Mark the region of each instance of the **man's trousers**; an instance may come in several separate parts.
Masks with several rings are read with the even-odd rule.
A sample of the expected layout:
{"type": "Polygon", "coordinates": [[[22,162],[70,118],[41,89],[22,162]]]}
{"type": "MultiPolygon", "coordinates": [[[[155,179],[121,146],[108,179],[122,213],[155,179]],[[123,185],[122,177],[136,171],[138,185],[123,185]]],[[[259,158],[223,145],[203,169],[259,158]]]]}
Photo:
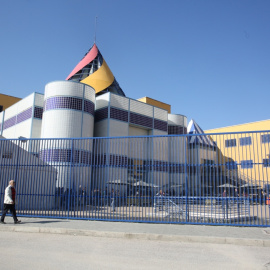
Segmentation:
{"type": "Polygon", "coordinates": [[[4,204],[4,208],[2,213],[1,220],[2,221],[4,222],[5,217],[8,211],[9,210],[12,215],[12,216],[14,220],[14,222],[18,221],[16,214],[15,205],[16,204],[4,204]]]}

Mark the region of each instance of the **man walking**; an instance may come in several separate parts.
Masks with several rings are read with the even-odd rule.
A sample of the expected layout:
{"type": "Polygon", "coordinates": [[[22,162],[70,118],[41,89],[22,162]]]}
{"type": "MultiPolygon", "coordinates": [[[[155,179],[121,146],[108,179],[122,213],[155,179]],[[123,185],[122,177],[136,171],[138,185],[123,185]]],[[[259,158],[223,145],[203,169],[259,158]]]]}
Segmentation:
{"type": "Polygon", "coordinates": [[[7,186],[5,190],[4,201],[4,209],[1,217],[1,221],[0,222],[3,224],[5,224],[4,219],[9,209],[14,219],[14,224],[17,224],[21,222],[21,221],[17,219],[15,205],[16,190],[15,189],[15,181],[10,179],[8,187],[7,186]]]}

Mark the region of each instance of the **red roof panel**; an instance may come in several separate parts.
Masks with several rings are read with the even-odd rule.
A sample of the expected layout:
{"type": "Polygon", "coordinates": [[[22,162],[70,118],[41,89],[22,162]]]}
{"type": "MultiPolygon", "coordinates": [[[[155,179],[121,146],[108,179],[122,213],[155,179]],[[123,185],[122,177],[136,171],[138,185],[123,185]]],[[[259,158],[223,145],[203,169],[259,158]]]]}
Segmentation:
{"type": "Polygon", "coordinates": [[[90,51],[87,54],[77,65],[69,75],[66,79],[67,80],[69,79],[79,71],[82,69],[92,61],[95,59],[98,53],[98,49],[96,45],[97,44],[94,44],[90,51]]]}

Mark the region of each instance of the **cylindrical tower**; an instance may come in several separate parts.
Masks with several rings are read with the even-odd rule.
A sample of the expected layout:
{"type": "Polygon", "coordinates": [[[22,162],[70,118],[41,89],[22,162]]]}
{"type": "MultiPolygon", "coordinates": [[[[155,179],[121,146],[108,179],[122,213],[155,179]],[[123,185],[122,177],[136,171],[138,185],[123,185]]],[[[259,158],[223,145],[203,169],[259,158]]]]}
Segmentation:
{"type": "Polygon", "coordinates": [[[88,137],[93,137],[94,131],[95,90],[90,86],[80,83],[68,81],[56,81],[48,84],[45,87],[44,107],[41,133],[41,137],[52,140],[44,140],[41,144],[41,151],[40,155],[42,159],[57,168],[58,173],[57,178],[56,187],[65,190],[77,190],[79,186],[85,186],[87,187],[91,185],[91,163],[92,157],[93,139],[88,137]],[[88,138],[82,140],[78,138],[88,138]]]}
{"type": "Polygon", "coordinates": [[[168,114],[168,133],[169,135],[174,134],[187,134],[187,117],[183,115],[177,114],[168,114]]]}
{"type": "Polygon", "coordinates": [[[71,138],[92,137],[94,129],[94,118],[95,90],[91,87],[85,84],[68,81],[56,81],[47,84],[45,87],[44,106],[41,136],[43,138],[71,138]]]}

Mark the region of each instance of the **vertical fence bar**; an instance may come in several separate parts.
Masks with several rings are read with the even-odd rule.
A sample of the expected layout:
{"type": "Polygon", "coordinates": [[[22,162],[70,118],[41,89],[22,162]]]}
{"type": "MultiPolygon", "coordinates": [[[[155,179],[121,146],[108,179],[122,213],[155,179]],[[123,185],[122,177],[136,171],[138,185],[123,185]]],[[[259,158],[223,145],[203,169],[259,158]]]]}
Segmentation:
{"type": "Polygon", "coordinates": [[[188,191],[188,177],[189,179],[188,174],[189,168],[188,168],[187,149],[188,151],[187,146],[188,148],[187,142],[188,138],[185,138],[185,143],[184,147],[185,151],[185,181],[185,203],[186,213],[185,222],[189,222],[189,205],[188,200],[189,202],[188,194],[189,196],[188,191]]]}

